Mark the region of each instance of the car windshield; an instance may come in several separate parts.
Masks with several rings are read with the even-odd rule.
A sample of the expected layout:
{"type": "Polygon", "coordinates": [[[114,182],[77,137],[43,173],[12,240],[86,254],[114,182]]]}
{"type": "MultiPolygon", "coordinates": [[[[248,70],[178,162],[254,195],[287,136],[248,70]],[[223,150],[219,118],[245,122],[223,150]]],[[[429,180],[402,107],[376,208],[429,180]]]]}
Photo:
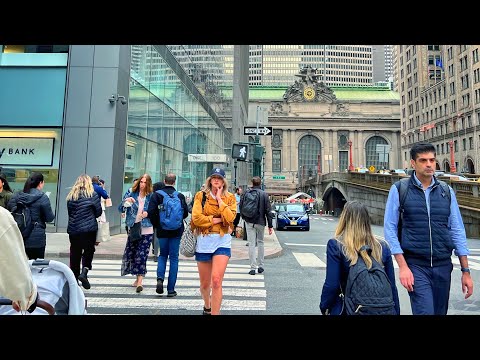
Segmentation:
{"type": "Polygon", "coordinates": [[[278,209],[278,211],[282,212],[283,211],[291,211],[304,212],[305,210],[302,204],[287,204],[283,205],[280,205],[278,209]]]}

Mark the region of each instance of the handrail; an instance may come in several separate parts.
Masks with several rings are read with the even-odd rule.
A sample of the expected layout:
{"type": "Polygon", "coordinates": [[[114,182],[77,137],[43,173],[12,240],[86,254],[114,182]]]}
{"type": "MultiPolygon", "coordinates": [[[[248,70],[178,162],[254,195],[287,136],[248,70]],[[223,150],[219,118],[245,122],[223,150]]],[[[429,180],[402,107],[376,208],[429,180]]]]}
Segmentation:
{"type": "MultiPolygon", "coordinates": [[[[55,310],[53,306],[46,302],[42,300],[38,299],[37,302],[37,307],[44,309],[49,315],[55,315],[55,310]]],[[[0,298],[0,305],[12,305],[12,301],[13,300],[0,298]]]]}

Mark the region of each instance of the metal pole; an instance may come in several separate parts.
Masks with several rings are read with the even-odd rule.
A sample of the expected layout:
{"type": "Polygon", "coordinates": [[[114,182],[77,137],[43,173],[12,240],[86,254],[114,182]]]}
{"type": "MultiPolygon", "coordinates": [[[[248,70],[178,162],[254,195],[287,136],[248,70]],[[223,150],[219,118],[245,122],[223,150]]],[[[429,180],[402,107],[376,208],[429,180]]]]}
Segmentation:
{"type": "Polygon", "coordinates": [[[257,104],[256,113],[256,132],[255,141],[258,145],[260,143],[259,130],[259,119],[258,112],[260,107],[257,104]]]}
{"type": "Polygon", "coordinates": [[[234,185],[236,188],[237,182],[237,161],[235,158],[234,163],[234,185]]]}
{"type": "Polygon", "coordinates": [[[266,151],[263,152],[262,165],[263,168],[262,173],[262,190],[265,190],[265,179],[264,181],[265,177],[265,157],[266,151]]]}

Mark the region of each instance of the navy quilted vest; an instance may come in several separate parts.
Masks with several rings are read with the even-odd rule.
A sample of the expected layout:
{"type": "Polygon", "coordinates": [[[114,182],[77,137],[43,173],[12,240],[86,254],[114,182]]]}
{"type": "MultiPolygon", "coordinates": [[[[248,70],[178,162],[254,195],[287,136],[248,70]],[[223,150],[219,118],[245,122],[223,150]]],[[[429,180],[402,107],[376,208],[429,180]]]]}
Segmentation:
{"type": "Polygon", "coordinates": [[[443,189],[436,180],[429,197],[430,207],[430,218],[427,209],[424,190],[415,184],[413,177],[409,184],[409,189],[405,200],[404,209],[402,233],[401,245],[407,263],[425,266],[435,266],[447,264],[451,262],[451,257],[454,245],[449,233],[448,223],[448,219],[450,215],[450,202],[445,194],[443,189]]]}

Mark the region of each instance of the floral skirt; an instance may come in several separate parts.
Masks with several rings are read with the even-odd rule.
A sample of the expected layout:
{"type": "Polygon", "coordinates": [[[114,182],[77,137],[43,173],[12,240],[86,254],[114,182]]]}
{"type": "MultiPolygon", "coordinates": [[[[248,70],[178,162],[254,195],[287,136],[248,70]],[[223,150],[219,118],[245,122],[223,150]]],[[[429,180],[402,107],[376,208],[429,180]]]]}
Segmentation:
{"type": "Polygon", "coordinates": [[[153,238],[153,234],[146,235],[142,235],[142,239],[134,242],[131,241],[129,237],[128,237],[122,260],[121,271],[122,276],[129,274],[136,275],[140,275],[144,276],[147,272],[146,264],[149,252],[151,242],[153,238]]]}

